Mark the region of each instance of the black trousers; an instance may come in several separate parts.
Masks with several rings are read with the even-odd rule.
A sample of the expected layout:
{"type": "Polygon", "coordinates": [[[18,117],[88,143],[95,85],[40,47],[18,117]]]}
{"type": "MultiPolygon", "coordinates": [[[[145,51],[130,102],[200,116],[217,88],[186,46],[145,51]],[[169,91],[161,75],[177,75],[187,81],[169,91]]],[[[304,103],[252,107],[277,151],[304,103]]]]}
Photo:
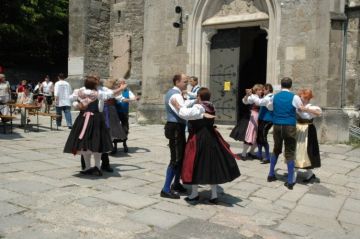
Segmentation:
{"type": "Polygon", "coordinates": [[[268,133],[272,126],[273,125],[272,122],[268,121],[258,120],[258,125],[257,140],[257,144],[263,145],[268,143],[267,138],[268,133]]]}
{"type": "Polygon", "coordinates": [[[121,122],[123,128],[126,134],[127,136],[129,132],[129,113],[127,112],[118,112],[118,116],[121,122]]]}
{"type": "Polygon", "coordinates": [[[169,145],[171,157],[169,166],[174,167],[172,168],[177,169],[181,170],[185,149],[186,142],[185,133],[185,129],[186,125],[184,124],[179,123],[167,122],[164,129],[165,129],[165,137],[170,140],[169,141],[169,145]]]}

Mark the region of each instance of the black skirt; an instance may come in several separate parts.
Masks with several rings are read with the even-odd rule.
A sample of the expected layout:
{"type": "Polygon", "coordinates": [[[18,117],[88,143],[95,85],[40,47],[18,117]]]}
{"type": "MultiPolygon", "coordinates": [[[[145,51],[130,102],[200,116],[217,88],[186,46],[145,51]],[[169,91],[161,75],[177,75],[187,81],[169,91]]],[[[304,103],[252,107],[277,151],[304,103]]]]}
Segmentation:
{"type": "MultiPolygon", "coordinates": [[[[195,132],[190,135],[187,145],[183,165],[182,178],[184,183],[191,184],[220,184],[232,181],[241,175],[235,158],[238,157],[232,153],[229,147],[220,134],[211,124],[200,128],[195,126],[195,132]]],[[[201,123],[197,125],[205,125],[201,123]]],[[[204,120],[196,120],[199,121],[206,121],[204,120]]],[[[194,125],[192,125],[193,129],[194,125]]]]}
{"type": "Polygon", "coordinates": [[[319,143],[318,143],[316,127],[312,124],[310,124],[308,128],[308,141],[307,150],[309,158],[311,163],[310,169],[314,168],[318,168],[321,167],[321,163],[319,147],[319,143]]]}
{"type": "Polygon", "coordinates": [[[93,152],[104,153],[112,151],[112,142],[111,138],[110,133],[105,124],[105,120],[103,114],[97,111],[98,112],[86,112],[92,115],[89,117],[89,121],[82,139],[78,139],[83,129],[83,126],[85,122],[85,112],[80,112],[73,125],[73,127],[69,135],[66,143],[64,149],[64,153],[69,153],[76,154],[81,151],[89,150],[93,152]]]}
{"type": "Polygon", "coordinates": [[[244,117],[240,119],[239,120],[237,124],[232,130],[229,136],[235,140],[240,141],[245,141],[245,138],[248,125],[250,117],[244,117]]]}
{"type": "Polygon", "coordinates": [[[103,112],[105,119],[109,125],[107,125],[108,129],[109,127],[110,129],[111,138],[114,139],[121,141],[126,140],[127,138],[127,136],[123,128],[120,120],[118,117],[118,115],[116,109],[114,105],[105,105],[104,108],[104,112],[103,112]]]}

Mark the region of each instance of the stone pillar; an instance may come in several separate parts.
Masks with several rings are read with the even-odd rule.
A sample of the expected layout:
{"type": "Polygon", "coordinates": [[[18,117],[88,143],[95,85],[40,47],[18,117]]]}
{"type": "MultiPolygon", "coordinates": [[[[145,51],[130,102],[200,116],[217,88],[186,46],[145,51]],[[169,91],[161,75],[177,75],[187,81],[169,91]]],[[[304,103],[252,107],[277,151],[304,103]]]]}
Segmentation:
{"type": "Polygon", "coordinates": [[[89,1],[85,0],[70,0],[69,3],[69,46],[68,69],[68,79],[70,83],[73,87],[77,87],[80,85],[79,80],[83,77],[84,73],[85,49],[85,43],[86,21],[89,4],[89,1]]]}
{"type": "Polygon", "coordinates": [[[110,5],[108,0],[69,0],[69,48],[68,79],[73,88],[77,88],[83,85],[82,77],[90,73],[98,73],[103,78],[107,78],[109,75],[109,68],[110,30],[110,5]]]}
{"type": "MultiPolygon", "coordinates": [[[[183,30],[173,27],[173,23],[179,19],[179,15],[175,13],[175,2],[167,0],[145,0],[144,13],[144,40],[142,60],[142,94],[137,113],[138,122],[142,123],[165,122],[165,117],[164,94],[173,86],[172,79],[175,73],[186,73],[186,66],[188,58],[186,41],[188,32],[188,26],[186,22],[183,30]],[[181,45],[177,44],[180,42],[184,43],[181,45]]],[[[192,1],[180,2],[183,12],[183,21],[186,21],[185,14],[191,11],[192,1]]]]}

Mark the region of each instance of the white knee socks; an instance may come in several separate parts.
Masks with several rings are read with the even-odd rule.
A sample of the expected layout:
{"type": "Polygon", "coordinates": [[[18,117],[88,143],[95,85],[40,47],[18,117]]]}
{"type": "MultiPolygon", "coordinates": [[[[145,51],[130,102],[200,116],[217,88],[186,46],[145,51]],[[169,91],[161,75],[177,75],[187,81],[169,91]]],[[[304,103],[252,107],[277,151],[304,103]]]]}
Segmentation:
{"type": "Polygon", "coordinates": [[[255,151],[254,153],[255,149],[257,146],[258,145],[255,144],[251,145],[250,152],[250,153],[254,155],[255,153],[255,151]]]}
{"type": "Polygon", "coordinates": [[[190,195],[189,196],[190,199],[192,199],[198,196],[198,185],[192,185],[192,190],[190,195]]]}
{"type": "Polygon", "coordinates": [[[210,185],[211,187],[211,199],[217,198],[217,185],[216,184],[214,185],[210,185]]]}
{"type": "Polygon", "coordinates": [[[85,170],[89,169],[91,166],[91,153],[86,151],[85,151],[81,153],[84,159],[85,165],[85,170]]]}
{"type": "Polygon", "coordinates": [[[306,172],[306,179],[310,179],[310,177],[314,174],[311,169],[307,169],[306,172]]]}
{"type": "Polygon", "coordinates": [[[246,157],[247,153],[247,151],[250,146],[249,144],[244,143],[243,146],[242,156],[245,157],[246,157]]]}
{"type": "Polygon", "coordinates": [[[101,153],[93,153],[95,162],[95,166],[99,169],[100,169],[101,159],[101,153]]]}
{"type": "Polygon", "coordinates": [[[297,175],[298,169],[295,168],[294,170],[293,183],[296,183],[297,175]]]}

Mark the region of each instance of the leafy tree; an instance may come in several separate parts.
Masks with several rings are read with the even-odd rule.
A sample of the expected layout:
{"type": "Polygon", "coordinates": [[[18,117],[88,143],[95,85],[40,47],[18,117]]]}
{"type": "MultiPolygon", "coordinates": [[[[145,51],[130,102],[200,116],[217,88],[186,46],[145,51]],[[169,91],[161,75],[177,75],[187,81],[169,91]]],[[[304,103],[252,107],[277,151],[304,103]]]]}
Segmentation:
{"type": "Polygon", "coordinates": [[[17,64],[26,62],[41,61],[46,62],[51,64],[55,64],[67,58],[68,48],[68,0],[0,0],[0,7],[1,11],[0,18],[0,63],[3,62],[17,64]]]}

